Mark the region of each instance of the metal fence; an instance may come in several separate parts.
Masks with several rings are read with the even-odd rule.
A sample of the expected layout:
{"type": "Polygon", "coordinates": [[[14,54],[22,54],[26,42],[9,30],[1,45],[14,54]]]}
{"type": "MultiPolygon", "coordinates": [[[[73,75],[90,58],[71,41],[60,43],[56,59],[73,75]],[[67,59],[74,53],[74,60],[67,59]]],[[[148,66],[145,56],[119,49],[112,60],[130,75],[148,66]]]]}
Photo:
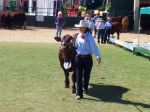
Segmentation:
{"type": "Polygon", "coordinates": [[[3,12],[1,11],[7,12],[11,11],[12,12],[25,12],[31,15],[36,15],[51,16],[56,16],[57,12],[61,9],[57,8],[58,9],[50,8],[44,8],[30,7],[22,7],[19,9],[15,8],[14,7],[12,11],[12,8],[8,7],[10,6],[5,7],[5,10],[1,5],[0,7],[0,11],[3,12]]]}
{"type": "Polygon", "coordinates": [[[110,16],[115,17],[120,16],[124,16],[133,17],[134,13],[133,11],[121,10],[113,10],[109,12],[110,14],[110,16]]]}
{"type": "MultiPolygon", "coordinates": [[[[81,13],[76,10],[71,10],[56,8],[48,8],[32,7],[22,7],[19,9],[16,8],[12,10],[12,8],[8,7],[7,6],[4,10],[2,6],[0,6],[0,11],[4,11],[6,12],[10,11],[15,12],[25,12],[30,15],[36,15],[51,16],[57,16],[57,12],[61,10],[62,10],[63,14],[63,16],[68,17],[68,16],[71,17],[69,16],[74,17],[81,16],[81,13]]],[[[109,12],[109,16],[114,17],[120,16],[124,16],[133,17],[134,12],[133,11],[121,10],[113,10],[109,12]]],[[[91,11],[93,15],[94,17],[94,11],[91,11]]]]}

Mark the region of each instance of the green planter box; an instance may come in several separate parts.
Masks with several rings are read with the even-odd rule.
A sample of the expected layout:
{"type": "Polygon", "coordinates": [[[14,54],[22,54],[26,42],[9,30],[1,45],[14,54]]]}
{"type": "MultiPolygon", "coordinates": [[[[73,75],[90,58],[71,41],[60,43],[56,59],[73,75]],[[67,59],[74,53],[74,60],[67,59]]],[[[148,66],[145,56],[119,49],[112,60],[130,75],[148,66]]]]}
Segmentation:
{"type": "Polygon", "coordinates": [[[134,47],[133,53],[137,55],[140,54],[145,56],[149,58],[150,60],[150,50],[140,47],[134,47]]]}

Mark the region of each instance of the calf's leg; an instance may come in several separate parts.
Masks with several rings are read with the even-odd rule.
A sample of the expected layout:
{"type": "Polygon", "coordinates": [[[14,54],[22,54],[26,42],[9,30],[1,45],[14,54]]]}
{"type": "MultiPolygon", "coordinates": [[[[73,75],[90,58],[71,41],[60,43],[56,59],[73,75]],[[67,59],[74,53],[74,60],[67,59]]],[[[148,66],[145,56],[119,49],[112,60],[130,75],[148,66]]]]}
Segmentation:
{"type": "Polygon", "coordinates": [[[73,72],[72,77],[72,93],[76,93],[76,84],[75,86],[76,78],[76,72],[73,72]]]}
{"type": "Polygon", "coordinates": [[[117,38],[119,41],[119,39],[120,34],[118,30],[117,34],[117,38]]]}
{"type": "Polygon", "coordinates": [[[65,88],[69,88],[69,72],[64,70],[65,78],[65,83],[64,81],[65,85],[65,88]]]}

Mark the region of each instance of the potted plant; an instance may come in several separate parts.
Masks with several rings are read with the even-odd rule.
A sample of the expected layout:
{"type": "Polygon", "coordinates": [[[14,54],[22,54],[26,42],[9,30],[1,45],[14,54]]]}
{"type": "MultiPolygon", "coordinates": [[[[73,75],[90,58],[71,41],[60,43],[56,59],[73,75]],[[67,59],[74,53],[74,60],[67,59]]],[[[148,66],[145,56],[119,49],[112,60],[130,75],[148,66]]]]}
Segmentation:
{"type": "Polygon", "coordinates": [[[86,13],[86,7],[80,6],[79,5],[78,11],[80,12],[82,17],[84,17],[86,13]]]}
{"type": "Polygon", "coordinates": [[[62,3],[60,7],[61,10],[64,16],[67,16],[67,4],[66,3],[62,3]]]}
{"type": "Polygon", "coordinates": [[[106,12],[107,11],[110,11],[111,7],[111,3],[107,3],[105,7],[106,12]]]}

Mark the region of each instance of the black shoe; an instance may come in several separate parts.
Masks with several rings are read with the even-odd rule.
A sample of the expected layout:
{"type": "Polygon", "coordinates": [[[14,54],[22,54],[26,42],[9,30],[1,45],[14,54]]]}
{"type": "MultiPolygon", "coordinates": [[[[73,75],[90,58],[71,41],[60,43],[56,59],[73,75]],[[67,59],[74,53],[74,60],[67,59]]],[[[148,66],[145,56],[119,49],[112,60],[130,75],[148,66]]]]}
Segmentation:
{"type": "Polygon", "coordinates": [[[100,43],[100,40],[98,40],[98,43],[100,43]]]}
{"type": "Polygon", "coordinates": [[[57,40],[59,43],[61,40],[61,38],[59,36],[57,40]]]}
{"type": "Polygon", "coordinates": [[[61,40],[61,38],[56,36],[56,37],[53,38],[58,42],[62,41],[61,40]]]}

